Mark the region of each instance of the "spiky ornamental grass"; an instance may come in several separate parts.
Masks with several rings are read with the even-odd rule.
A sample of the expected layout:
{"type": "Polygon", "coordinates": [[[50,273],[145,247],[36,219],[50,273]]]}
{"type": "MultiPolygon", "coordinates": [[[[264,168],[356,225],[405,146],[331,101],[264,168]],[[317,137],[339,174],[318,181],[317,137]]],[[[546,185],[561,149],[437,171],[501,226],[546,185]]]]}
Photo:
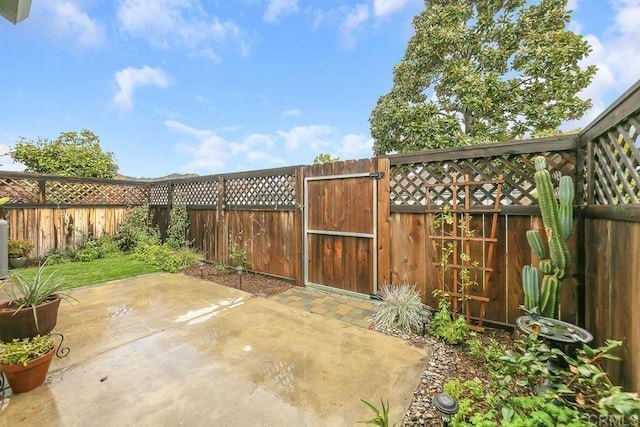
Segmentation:
{"type": "Polygon", "coordinates": [[[381,291],[382,301],[375,302],[377,310],[372,319],[376,327],[387,330],[396,328],[406,332],[411,332],[411,326],[418,327],[421,323],[421,317],[419,312],[423,305],[420,296],[415,287],[405,282],[401,286],[391,285],[383,285],[381,291]]]}

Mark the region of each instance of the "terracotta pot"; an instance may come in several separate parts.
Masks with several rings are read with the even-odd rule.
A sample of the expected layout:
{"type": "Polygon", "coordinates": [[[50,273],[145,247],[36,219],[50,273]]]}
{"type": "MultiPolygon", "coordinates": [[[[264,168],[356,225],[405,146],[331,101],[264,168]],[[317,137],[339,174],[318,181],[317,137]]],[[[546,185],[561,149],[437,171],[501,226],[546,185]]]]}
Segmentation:
{"type": "Polygon", "coordinates": [[[21,393],[29,391],[43,384],[46,378],[50,364],[55,352],[55,346],[47,353],[39,358],[28,362],[26,368],[23,364],[5,365],[0,365],[0,369],[5,375],[13,393],[21,393]]]}
{"type": "Polygon", "coordinates": [[[47,302],[36,307],[36,312],[39,330],[36,326],[32,307],[26,307],[17,311],[9,306],[9,302],[7,301],[0,303],[0,341],[9,342],[16,338],[23,338],[32,337],[38,335],[45,335],[51,332],[54,328],[57,322],[58,310],[61,298],[57,296],[47,302]]]}

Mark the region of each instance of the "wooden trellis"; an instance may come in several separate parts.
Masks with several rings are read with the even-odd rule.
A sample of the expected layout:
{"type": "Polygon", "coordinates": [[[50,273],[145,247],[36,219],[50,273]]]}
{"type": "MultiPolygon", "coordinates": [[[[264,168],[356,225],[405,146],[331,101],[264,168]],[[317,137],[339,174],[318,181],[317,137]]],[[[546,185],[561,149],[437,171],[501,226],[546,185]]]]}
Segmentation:
{"type": "Polygon", "coordinates": [[[433,207],[440,208],[440,213],[445,205],[449,216],[451,231],[446,231],[443,223],[440,234],[431,234],[429,238],[439,241],[440,248],[446,248],[446,258],[434,262],[440,270],[440,289],[452,298],[454,314],[462,308],[468,325],[473,330],[484,331],[483,323],[488,299],[489,279],[493,269],[492,265],[495,250],[498,215],[500,211],[500,202],[503,178],[500,174],[497,180],[470,181],[468,174],[460,182],[454,174],[451,182],[435,184],[426,186],[426,193],[428,197],[430,210],[434,212],[433,207]],[[476,236],[471,229],[471,213],[492,214],[491,225],[488,235],[483,231],[481,236],[476,236]],[[481,293],[476,293],[468,286],[464,286],[464,276],[470,269],[481,272],[481,293]],[[472,244],[480,245],[482,249],[482,265],[472,265],[472,244]],[[449,194],[450,204],[434,206],[432,191],[437,191],[438,195],[449,194]],[[471,302],[480,304],[477,324],[472,323],[471,310],[471,302]],[[453,289],[446,289],[445,278],[445,270],[450,270],[453,289]],[[487,188],[493,190],[490,199],[493,204],[487,204],[487,188]]]}

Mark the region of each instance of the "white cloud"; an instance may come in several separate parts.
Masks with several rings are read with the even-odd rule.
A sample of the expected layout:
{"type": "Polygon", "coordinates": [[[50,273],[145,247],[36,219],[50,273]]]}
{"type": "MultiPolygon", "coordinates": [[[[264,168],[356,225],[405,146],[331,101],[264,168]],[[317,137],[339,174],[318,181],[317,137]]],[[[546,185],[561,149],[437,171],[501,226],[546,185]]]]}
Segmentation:
{"type": "Polygon", "coordinates": [[[297,0],[269,0],[268,4],[266,8],[263,16],[263,20],[268,23],[278,23],[281,16],[296,13],[299,9],[297,0]]]}
{"type": "Polygon", "coordinates": [[[106,39],[105,30],[103,24],[93,19],[85,12],[81,10],[80,6],[73,1],[54,1],[50,2],[44,2],[38,7],[42,7],[41,13],[36,16],[42,28],[51,33],[54,38],[63,40],[67,43],[77,45],[81,47],[94,47],[102,45],[106,39]]]}
{"type": "MultiPolygon", "coordinates": [[[[638,69],[640,69],[640,28],[637,24],[640,20],[640,0],[611,0],[610,3],[615,12],[612,24],[607,22],[609,30],[600,37],[587,33],[585,37],[592,49],[590,56],[583,61],[583,65],[594,65],[598,66],[598,71],[591,84],[580,93],[580,97],[592,99],[593,107],[582,119],[565,123],[561,128],[568,130],[586,126],[620,95],[638,79],[638,69]]],[[[578,6],[577,1],[574,6],[578,6]]]]}
{"type": "Polygon", "coordinates": [[[230,140],[219,135],[217,131],[194,128],[177,121],[165,121],[164,123],[167,128],[179,134],[185,135],[189,139],[176,144],[176,151],[188,158],[187,162],[182,166],[181,170],[187,172],[215,173],[220,172],[231,172],[228,165],[232,162],[244,170],[250,170],[281,166],[287,163],[275,154],[268,151],[270,149],[275,150],[273,138],[267,134],[253,133],[238,141],[230,140]]]}
{"type": "Polygon", "coordinates": [[[282,112],[283,116],[290,117],[298,117],[302,115],[302,111],[296,108],[291,108],[293,109],[289,109],[282,112]]]}
{"type": "Polygon", "coordinates": [[[341,144],[338,150],[339,156],[342,160],[368,157],[372,156],[373,139],[367,136],[355,134],[347,134],[342,137],[341,144]]]}
{"type": "Polygon", "coordinates": [[[358,34],[361,29],[361,25],[369,19],[369,6],[366,4],[358,4],[352,9],[348,10],[341,25],[339,27],[338,31],[344,46],[347,49],[353,49],[357,42],[358,34]]]}
{"type": "Polygon", "coordinates": [[[241,55],[248,55],[249,43],[245,40],[239,27],[230,21],[223,21],[218,18],[208,15],[198,0],[120,0],[118,4],[117,16],[122,32],[136,38],[140,38],[147,41],[152,46],[162,48],[185,48],[216,60],[220,58],[215,50],[225,42],[232,41],[237,42],[241,55]]]}
{"type": "Polygon", "coordinates": [[[171,79],[162,69],[145,66],[141,68],[128,67],[115,73],[115,79],[118,86],[118,90],[114,97],[114,103],[125,110],[133,107],[133,96],[134,92],[138,87],[147,86],[155,86],[164,88],[171,84],[171,79]]]}
{"type": "Polygon", "coordinates": [[[295,127],[288,131],[278,131],[277,134],[284,142],[285,148],[292,152],[295,151],[303,152],[307,155],[313,154],[313,156],[304,161],[310,163],[315,155],[322,153],[327,153],[333,155],[338,155],[342,160],[358,158],[371,157],[372,153],[372,144],[373,140],[368,136],[350,133],[344,135],[337,129],[329,126],[317,125],[301,126],[295,127]]]}
{"type": "Polygon", "coordinates": [[[327,144],[329,140],[325,137],[332,135],[335,131],[331,126],[313,125],[311,126],[301,126],[295,127],[288,131],[277,131],[277,133],[285,143],[285,147],[289,150],[295,150],[299,148],[311,148],[316,149],[327,144]]]}
{"type": "Polygon", "coordinates": [[[351,133],[345,134],[333,127],[320,125],[300,126],[278,131],[273,134],[263,133],[254,133],[238,138],[223,137],[220,130],[210,130],[194,128],[178,121],[169,120],[164,122],[168,130],[183,137],[175,145],[176,151],[185,157],[186,161],[180,170],[184,172],[212,173],[254,170],[283,166],[294,163],[303,163],[310,164],[315,156],[321,153],[327,153],[345,159],[372,157],[372,140],[368,136],[351,133]],[[287,152],[288,162],[279,156],[283,151],[287,152]],[[231,164],[235,166],[235,170],[228,169],[231,164]]]}
{"type": "Polygon", "coordinates": [[[274,141],[272,137],[268,135],[264,134],[255,133],[248,136],[244,139],[245,143],[250,146],[264,146],[271,147],[274,145],[274,141]]]}
{"type": "Polygon", "coordinates": [[[373,9],[376,16],[383,16],[391,14],[396,12],[404,8],[410,0],[373,0],[373,9]]]}

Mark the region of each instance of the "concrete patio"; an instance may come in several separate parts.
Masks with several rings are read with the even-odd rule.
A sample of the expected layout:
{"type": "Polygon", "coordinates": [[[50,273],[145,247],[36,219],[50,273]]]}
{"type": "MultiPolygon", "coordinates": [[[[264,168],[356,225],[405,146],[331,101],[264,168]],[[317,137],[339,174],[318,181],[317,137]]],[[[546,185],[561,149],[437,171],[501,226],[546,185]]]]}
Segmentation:
{"type": "Polygon", "coordinates": [[[411,401],[413,392],[430,355],[429,350],[412,347],[401,340],[331,318],[181,274],[158,274],[75,290],[72,295],[80,301],[72,306],[62,303],[56,332],[65,333],[65,343],[72,351],[67,357],[53,361],[46,384],[28,393],[5,397],[0,408],[0,425],[120,426],[129,425],[243,426],[350,426],[372,415],[360,401],[361,397],[379,406],[380,398],[390,401],[392,421],[399,422],[411,401]]]}

